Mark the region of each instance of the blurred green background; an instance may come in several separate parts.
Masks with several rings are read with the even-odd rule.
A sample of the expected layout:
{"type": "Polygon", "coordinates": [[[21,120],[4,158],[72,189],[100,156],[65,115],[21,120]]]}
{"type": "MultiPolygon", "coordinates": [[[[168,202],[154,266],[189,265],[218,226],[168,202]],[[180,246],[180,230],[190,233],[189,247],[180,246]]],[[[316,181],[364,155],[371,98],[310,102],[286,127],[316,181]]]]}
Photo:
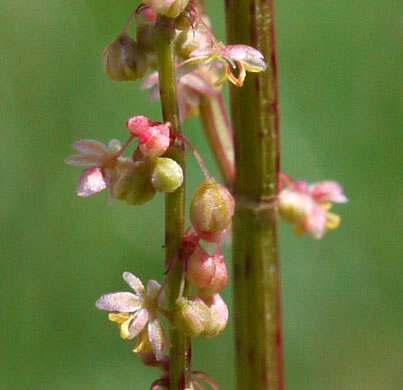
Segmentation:
{"type": "MultiPolygon", "coordinates": [[[[94,138],[105,142],[112,138],[126,139],[125,122],[130,116],[142,114],[161,120],[159,103],[148,104],[139,83],[116,83],[105,79],[100,62],[102,50],[120,32],[136,1],[44,0],[40,1],[4,0],[0,4],[0,107],[2,183],[0,210],[1,224],[0,389],[148,389],[158,372],[141,366],[129,343],[120,339],[115,325],[108,322],[105,314],[95,310],[94,302],[102,293],[126,289],[120,274],[128,269],[145,280],[152,278],[162,280],[163,205],[161,196],[139,209],[117,202],[107,208],[104,194],[82,200],[74,195],[80,169],[66,166],[62,161],[72,153],[71,144],[79,138],[94,138]]],[[[334,208],[343,218],[342,227],[320,241],[294,237],[289,226],[280,227],[286,374],[287,389],[398,389],[402,384],[401,349],[402,333],[400,244],[399,173],[401,166],[401,89],[401,2],[366,0],[310,0],[300,1],[276,1],[282,140],[282,167],[292,178],[314,181],[330,178],[341,182],[351,203],[334,208]]],[[[222,335],[212,340],[197,340],[194,344],[194,368],[209,373],[223,390],[234,389],[232,334],[232,323],[222,335]]],[[[210,167],[214,167],[196,119],[186,123],[185,132],[204,154],[210,167]]],[[[211,0],[207,1],[218,37],[224,39],[223,3],[211,0]]],[[[190,190],[202,179],[193,158],[189,161],[190,190]]],[[[231,286],[222,294],[231,301],[231,286]]]]}

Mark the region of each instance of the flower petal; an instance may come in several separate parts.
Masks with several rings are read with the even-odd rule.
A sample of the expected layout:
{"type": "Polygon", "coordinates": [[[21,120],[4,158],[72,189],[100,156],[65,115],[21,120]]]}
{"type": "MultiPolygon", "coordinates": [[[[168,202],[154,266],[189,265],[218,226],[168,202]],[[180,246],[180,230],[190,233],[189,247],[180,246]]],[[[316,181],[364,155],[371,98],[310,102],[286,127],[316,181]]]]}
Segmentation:
{"type": "Polygon", "coordinates": [[[69,165],[78,166],[96,166],[101,167],[103,162],[103,159],[101,155],[97,154],[76,154],[65,159],[64,162],[69,165]]]}
{"type": "Polygon", "coordinates": [[[157,361],[161,360],[163,358],[164,354],[168,347],[168,339],[163,327],[159,319],[154,319],[149,322],[148,327],[148,333],[150,344],[151,342],[152,349],[157,361]]]}
{"type": "Polygon", "coordinates": [[[107,153],[105,153],[104,157],[113,158],[117,152],[118,153],[121,149],[122,147],[120,141],[116,139],[111,139],[108,144],[108,148],[107,153]]]}
{"type": "Polygon", "coordinates": [[[348,201],[347,197],[343,193],[343,187],[336,182],[332,181],[324,181],[317,183],[313,184],[309,187],[309,191],[312,196],[316,200],[320,202],[327,201],[338,203],[344,203],[348,201]]]}
{"type": "Polygon", "coordinates": [[[239,61],[243,62],[246,70],[250,72],[257,72],[264,71],[267,66],[265,62],[262,54],[257,50],[252,47],[245,45],[240,44],[238,45],[229,45],[225,47],[220,51],[220,55],[227,57],[234,61],[239,61]]]}
{"type": "Polygon", "coordinates": [[[159,84],[159,79],[158,72],[155,72],[145,79],[142,85],[141,89],[148,89],[154,87],[159,84]]]}
{"type": "Polygon", "coordinates": [[[321,205],[316,204],[309,213],[306,219],[303,224],[305,231],[312,235],[313,238],[317,239],[321,239],[326,231],[326,220],[327,222],[326,212],[319,206],[321,205]]]}
{"type": "Polygon", "coordinates": [[[141,296],[144,294],[145,290],[144,286],[141,281],[141,280],[131,273],[129,272],[124,272],[123,274],[123,278],[128,285],[135,291],[137,295],[141,296]]]}
{"type": "Polygon", "coordinates": [[[149,299],[153,299],[156,297],[160,290],[161,286],[157,281],[153,280],[149,280],[147,284],[147,296],[149,299]]]}
{"type": "Polygon", "coordinates": [[[106,188],[106,182],[102,171],[98,168],[92,167],[94,168],[88,168],[84,171],[80,177],[77,188],[77,192],[78,196],[83,197],[87,197],[95,194],[96,193],[100,192],[106,188]]]}
{"type": "Polygon", "coordinates": [[[103,154],[108,151],[107,150],[107,146],[101,142],[96,140],[88,139],[84,139],[78,141],[74,143],[72,147],[76,150],[82,154],[103,154]]]}
{"type": "Polygon", "coordinates": [[[109,293],[104,295],[96,301],[96,306],[99,310],[123,312],[124,313],[134,312],[142,308],[143,304],[143,300],[138,297],[134,294],[129,292],[117,292],[113,293],[109,293]]]}
{"type": "Polygon", "coordinates": [[[136,337],[145,327],[150,318],[148,310],[144,309],[142,309],[137,312],[135,317],[133,321],[132,321],[128,331],[129,332],[128,339],[132,339],[136,337]]]}
{"type": "Polygon", "coordinates": [[[204,47],[193,50],[190,54],[189,57],[208,57],[215,53],[216,52],[215,48],[208,47],[204,47]]]}

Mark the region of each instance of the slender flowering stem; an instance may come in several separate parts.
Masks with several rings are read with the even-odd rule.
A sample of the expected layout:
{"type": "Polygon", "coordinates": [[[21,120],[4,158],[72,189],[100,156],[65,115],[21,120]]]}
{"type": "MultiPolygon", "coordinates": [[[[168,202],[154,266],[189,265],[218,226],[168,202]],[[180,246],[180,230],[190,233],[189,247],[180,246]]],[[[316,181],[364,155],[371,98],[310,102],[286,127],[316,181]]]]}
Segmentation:
{"type": "Polygon", "coordinates": [[[222,176],[225,184],[229,187],[232,187],[235,175],[234,156],[234,147],[233,134],[226,112],[223,100],[221,94],[218,94],[216,98],[213,98],[202,96],[200,103],[200,116],[206,138],[212,151],[222,176]]]}
{"type": "Polygon", "coordinates": [[[265,72],[248,76],[243,88],[231,88],[231,102],[232,120],[235,136],[236,179],[234,185],[234,193],[236,201],[236,209],[233,221],[234,301],[236,344],[237,389],[242,390],[246,389],[263,390],[283,390],[282,356],[280,302],[280,281],[277,246],[276,214],[276,202],[278,190],[279,160],[279,128],[276,63],[274,41],[274,27],[273,0],[226,0],[227,31],[229,43],[238,43],[253,46],[263,54],[269,68],[265,72]]]}
{"type": "Polygon", "coordinates": [[[127,22],[123,30],[124,33],[128,33],[128,32],[130,25],[132,22],[137,12],[137,7],[131,14],[129,17],[127,22]]]}
{"type": "MultiPolygon", "coordinates": [[[[158,50],[157,54],[161,102],[164,122],[171,122],[171,131],[174,135],[181,133],[177,102],[174,51],[173,45],[175,34],[173,19],[158,15],[157,23],[158,35],[158,50]]],[[[165,238],[166,258],[167,266],[177,255],[179,260],[174,267],[168,283],[168,301],[169,309],[173,309],[181,287],[183,263],[182,251],[185,217],[185,179],[182,185],[176,191],[165,195],[165,238]]],[[[171,345],[170,352],[170,390],[176,390],[190,387],[190,374],[191,370],[190,363],[190,339],[186,337],[176,329],[171,329],[170,336],[171,345]]],[[[183,141],[176,139],[164,156],[174,159],[182,168],[185,176],[185,152],[183,141]]],[[[190,287],[186,283],[184,288],[186,296],[190,287]]]]}
{"type": "MultiPolygon", "coordinates": [[[[232,188],[235,175],[234,156],[234,149],[233,132],[230,125],[221,93],[217,93],[217,97],[210,97],[201,95],[200,100],[200,117],[206,138],[217,164],[226,186],[232,188]]],[[[204,0],[195,0],[198,11],[202,19],[208,19],[207,10],[204,0]]],[[[209,27],[206,31],[210,31],[209,27]]]]}

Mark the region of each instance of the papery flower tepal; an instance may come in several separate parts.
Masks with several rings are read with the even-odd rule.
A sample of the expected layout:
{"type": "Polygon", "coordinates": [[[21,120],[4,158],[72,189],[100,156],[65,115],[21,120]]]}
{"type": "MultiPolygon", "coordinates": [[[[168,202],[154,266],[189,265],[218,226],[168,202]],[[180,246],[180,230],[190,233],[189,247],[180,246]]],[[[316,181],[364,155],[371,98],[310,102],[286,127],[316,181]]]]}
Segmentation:
{"type": "Polygon", "coordinates": [[[161,360],[168,347],[168,341],[166,333],[158,316],[160,307],[163,302],[163,294],[158,295],[161,287],[155,280],[149,280],[146,290],[139,278],[128,272],[123,272],[123,278],[129,286],[133,289],[135,293],[127,292],[115,292],[106,294],[96,301],[96,305],[97,309],[111,312],[108,317],[110,321],[117,323],[120,328],[120,334],[123,339],[132,339],[139,335],[139,341],[133,352],[147,351],[148,352],[152,350],[157,360],[161,360]]]}
{"type": "Polygon", "coordinates": [[[133,164],[130,158],[119,157],[119,153],[121,149],[121,145],[118,140],[112,139],[107,146],[101,142],[94,140],[84,140],[77,141],[73,145],[73,149],[77,150],[79,153],[65,159],[65,163],[69,165],[80,166],[85,166],[90,167],[84,170],[78,182],[77,191],[78,196],[83,197],[87,197],[106,189],[108,190],[108,200],[114,199],[113,187],[121,173],[129,169],[133,164]]]}
{"type": "Polygon", "coordinates": [[[228,80],[233,84],[239,87],[242,87],[247,72],[259,73],[266,70],[267,66],[263,56],[259,51],[249,46],[240,44],[236,45],[230,45],[226,46],[220,42],[216,42],[212,47],[208,48],[197,49],[191,52],[190,58],[182,63],[179,67],[190,68],[193,66],[198,66],[212,64],[221,64],[223,67],[223,72],[219,79],[215,81],[215,85],[220,85],[228,80]],[[238,75],[234,75],[234,70],[237,70],[238,75]]]}
{"type": "Polygon", "coordinates": [[[335,229],[340,225],[341,219],[338,215],[329,212],[333,203],[344,203],[349,201],[343,193],[343,188],[337,183],[333,181],[326,181],[320,182],[310,185],[304,181],[293,182],[289,180],[287,188],[283,189],[279,195],[279,211],[282,218],[289,223],[295,225],[295,233],[298,235],[309,233],[313,238],[320,239],[329,230],[335,229]]]}

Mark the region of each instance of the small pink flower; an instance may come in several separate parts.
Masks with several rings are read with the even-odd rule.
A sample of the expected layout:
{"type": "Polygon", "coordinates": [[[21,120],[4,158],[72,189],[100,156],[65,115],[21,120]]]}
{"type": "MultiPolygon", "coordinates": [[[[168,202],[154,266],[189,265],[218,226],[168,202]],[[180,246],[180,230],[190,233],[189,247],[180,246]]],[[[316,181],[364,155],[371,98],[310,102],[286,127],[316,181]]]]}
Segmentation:
{"type": "Polygon", "coordinates": [[[135,293],[125,292],[116,292],[103,295],[96,303],[97,309],[116,313],[109,313],[109,319],[113,322],[119,323],[120,329],[120,334],[123,339],[132,339],[139,335],[140,339],[138,344],[134,351],[137,352],[143,351],[147,352],[150,346],[158,362],[162,359],[168,347],[168,339],[162,324],[158,317],[159,305],[163,303],[163,294],[158,295],[161,287],[155,280],[149,280],[146,290],[139,278],[128,272],[123,272],[123,278],[129,286],[133,289],[135,293]]]}
{"type": "Polygon", "coordinates": [[[139,138],[139,148],[143,155],[150,158],[155,158],[161,156],[168,148],[170,144],[170,123],[168,122],[164,124],[159,123],[155,123],[143,116],[136,116],[129,119],[127,123],[127,127],[132,135],[139,138]]]}
{"type": "Polygon", "coordinates": [[[108,188],[108,200],[114,199],[113,190],[113,186],[123,171],[129,169],[133,162],[130,159],[118,156],[121,146],[118,140],[114,139],[110,141],[108,146],[96,140],[80,140],[73,144],[73,148],[80,153],[69,157],[65,160],[65,164],[77,166],[85,166],[90,167],[84,170],[78,182],[77,191],[78,196],[83,197],[88,197],[108,188]]]}
{"type": "Polygon", "coordinates": [[[309,185],[303,180],[298,182],[290,182],[288,188],[283,189],[279,195],[279,209],[281,217],[289,223],[295,225],[295,234],[301,234],[308,233],[317,239],[322,238],[326,231],[337,228],[340,224],[340,217],[328,211],[332,206],[331,202],[336,203],[344,203],[349,201],[343,193],[343,189],[338,183],[331,181],[325,181],[309,185]]]}

